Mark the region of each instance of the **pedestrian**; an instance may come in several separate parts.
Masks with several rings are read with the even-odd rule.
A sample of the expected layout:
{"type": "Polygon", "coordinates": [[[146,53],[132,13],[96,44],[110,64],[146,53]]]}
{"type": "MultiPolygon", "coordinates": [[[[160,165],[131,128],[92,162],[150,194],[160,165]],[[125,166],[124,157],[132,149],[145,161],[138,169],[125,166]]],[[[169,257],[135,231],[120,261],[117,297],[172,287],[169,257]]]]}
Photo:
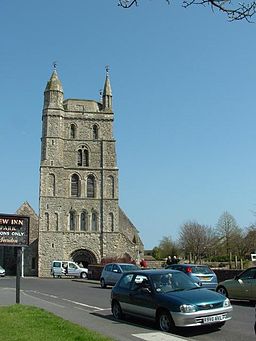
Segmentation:
{"type": "Polygon", "coordinates": [[[143,268],[146,268],[147,266],[147,264],[144,258],[142,258],[140,262],[140,266],[143,268]]]}
{"type": "Polygon", "coordinates": [[[131,258],[130,261],[130,263],[136,265],[136,260],[133,258],[131,258]]]}
{"type": "Polygon", "coordinates": [[[67,275],[68,273],[68,265],[69,264],[65,263],[63,265],[64,270],[64,274],[67,275]]]}
{"type": "Polygon", "coordinates": [[[172,260],[170,255],[169,255],[166,260],[166,264],[169,265],[173,264],[172,263],[172,260]]]}

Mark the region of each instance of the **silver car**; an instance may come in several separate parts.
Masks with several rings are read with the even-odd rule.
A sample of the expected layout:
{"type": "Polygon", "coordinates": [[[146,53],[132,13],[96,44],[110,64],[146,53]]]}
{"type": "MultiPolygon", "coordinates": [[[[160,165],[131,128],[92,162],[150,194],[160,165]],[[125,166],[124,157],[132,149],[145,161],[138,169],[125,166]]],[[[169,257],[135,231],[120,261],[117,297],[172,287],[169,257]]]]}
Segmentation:
{"type": "Polygon", "coordinates": [[[100,284],[102,288],[106,288],[107,285],[114,286],[116,283],[120,278],[124,272],[129,271],[137,270],[139,269],[136,265],[128,263],[109,263],[104,266],[100,278],[100,284]]]}
{"type": "Polygon", "coordinates": [[[88,274],[88,269],[86,268],[80,267],[79,265],[72,261],[66,261],[56,260],[52,262],[51,271],[51,273],[54,278],[57,277],[68,276],[79,277],[84,279],[87,278],[88,274]]]}
{"type": "Polygon", "coordinates": [[[0,265],[0,276],[3,277],[5,276],[5,269],[3,269],[0,265]]]}

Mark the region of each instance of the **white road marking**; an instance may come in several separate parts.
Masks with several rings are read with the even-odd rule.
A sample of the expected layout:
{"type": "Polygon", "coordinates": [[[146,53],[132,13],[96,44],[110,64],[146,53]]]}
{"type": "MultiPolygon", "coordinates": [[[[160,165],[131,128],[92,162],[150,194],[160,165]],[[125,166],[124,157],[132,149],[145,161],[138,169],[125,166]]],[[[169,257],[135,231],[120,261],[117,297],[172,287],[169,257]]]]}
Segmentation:
{"type": "Polygon", "coordinates": [[[32,298],[40,301],[47,302],[49,304],[53,304],[51,305],[57,306],[63,308],[65,308],[65,306],[51,302],[47,300],[42,299],[34,296],[30,295],[24,291],[21,291],[23,295],[30,297],[32,297],[32,298]]]}
{"type": "Polygon", "coordinates": [[[187,340],[187,339],[170,334],[161,332],[151,332],[153,333],[148,333],[132,334],[132,336],[133,336],[146,341],[182,341],[187,340]]]}
{"type": "MultiPolygon", "coordinates": [[[[47,297],[59,299],[63,301],[66,301],[71,303],[77,305],[88,308],[93,309],[95,310],[93,311],[100,311],[107,310],[105,309],[107,308],[102,308],[95,306],[88,305],[83,303],[70,300],[69,299],[61,298],[57,296],[49,294],[44,293],[37,291],[30,290],[30,292],[31,292],[42,295],[47,297]]],[[[111,308],[109,308],[106,309],[110,309],[111,308]]]]}
{"type": "Polygon", "coordinates": [[[92,306],[82,303],[74,301],[67,299],[61,299],[64,301],[70,302],[77,305],[83,306],[89,308],[96,309],[98,311],[105,310],[104,308],[96,307],[97,306],[92,306]]]}

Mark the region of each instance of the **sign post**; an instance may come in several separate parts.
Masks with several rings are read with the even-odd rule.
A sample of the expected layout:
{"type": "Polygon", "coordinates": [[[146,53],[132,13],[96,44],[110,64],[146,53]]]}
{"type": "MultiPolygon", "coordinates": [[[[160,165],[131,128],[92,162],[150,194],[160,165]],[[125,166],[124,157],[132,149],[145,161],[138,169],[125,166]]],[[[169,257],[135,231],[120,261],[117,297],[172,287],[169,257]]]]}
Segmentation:
{"type": "Polygon", "coordinates": [[[19,304],[20,302],[20,283],[21,267],[21,254],[22,250],[21,247],[18,247],[17,250],[17,261],[16,282],[16,303],[19,304]]]}
{"type": "Polygon", "coordinates": [[[0,214],[0,246],[17,247],[17,257],[16,280],[16,303],[20,303],[20,287],[21,265],[21,261],[22,247],[29,246],[29,217],[25,216],[17,215],[4,214],[0,214]]]}

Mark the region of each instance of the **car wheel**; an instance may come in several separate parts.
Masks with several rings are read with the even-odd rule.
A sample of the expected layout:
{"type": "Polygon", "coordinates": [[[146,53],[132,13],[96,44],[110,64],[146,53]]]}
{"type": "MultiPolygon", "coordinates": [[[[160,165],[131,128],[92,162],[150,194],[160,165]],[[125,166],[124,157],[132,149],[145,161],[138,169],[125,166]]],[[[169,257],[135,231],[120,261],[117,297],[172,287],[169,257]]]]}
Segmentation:
{"type": "Polygon", "coordinates": [[[159,313],[158,318],[158,324],[161,331],[165,332],[169,332],[174,330],[175,329],[175,325],[172,318],[170,314],[167,310],[163,310],[159,313]]]}
{"type": "Polygon", "coordinates": [[[86,272],[82,272],[80,275],[81,278],[86,279],[87,277],[87,276],[86,272]]]}
{"type": "Polygon", "coordinates": [[[221,286],[217,288],[216,291],[221,294],[225,296],[226,297],[228,297],[228,293],[226,289],[222,286],[221,286]]]}
{"type": "Polygon", "coordinates": [[[101,278],[100,281],[101,288],[106,288],[106,286],[105,282],[103,278],[101,278]]]}
{"type": "Polygon", "coordinates": [[[122,310],[119,303],[117,301],[113,301],[112,304],[112,313],[115,319],[119,320],[123,318],[123,315],[122,310]]]}

